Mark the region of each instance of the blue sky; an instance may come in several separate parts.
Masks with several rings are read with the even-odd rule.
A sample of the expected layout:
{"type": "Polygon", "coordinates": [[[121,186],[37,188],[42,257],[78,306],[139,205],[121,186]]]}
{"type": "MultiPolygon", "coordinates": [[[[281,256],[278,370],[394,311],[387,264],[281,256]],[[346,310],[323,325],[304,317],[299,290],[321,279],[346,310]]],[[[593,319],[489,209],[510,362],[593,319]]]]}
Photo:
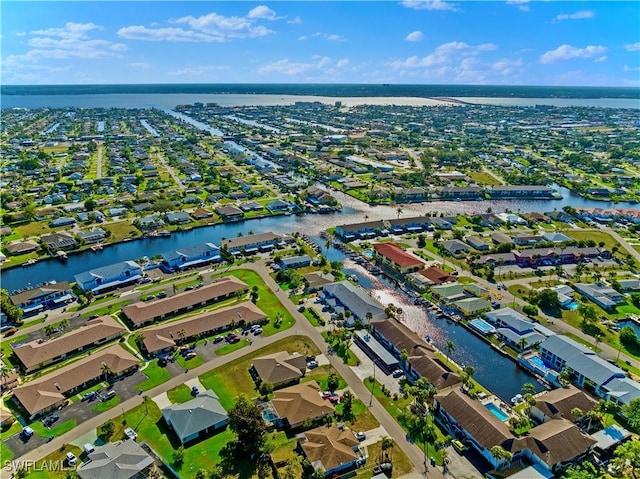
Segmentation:
{"type": "Polygon", "coordinates": [[[62,2],[2,1],[2,53],[1,82],[5,84],[212,83],[364,83],[640,86],[640,1],[572,2],[508,0],[502,2],[423,0],[365,2],[301,1],[251,2],[158,1],[62,2]]]}

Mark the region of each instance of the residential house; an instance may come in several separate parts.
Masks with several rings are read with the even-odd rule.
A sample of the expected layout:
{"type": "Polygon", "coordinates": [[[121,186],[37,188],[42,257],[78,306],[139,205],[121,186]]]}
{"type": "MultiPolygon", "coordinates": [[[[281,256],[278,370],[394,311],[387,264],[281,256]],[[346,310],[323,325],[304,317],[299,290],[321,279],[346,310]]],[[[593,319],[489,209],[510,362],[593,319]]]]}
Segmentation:
{"type": "Polygon", "coordinates": [[[485,251],[491,249],[491,245],[483,238],[479,236],[469,236],[464,240],[475,249],[481,251],[485,251]]]}
{"type": "Polygon", "coordinates": [[[46,284],[35,288],[24,290],[19,293],[11,295],[10,299],[13,304],[21,309],[25,315],[35,314],[44,310],[56,307],[67,303],[75,298],[72,294],[70,284],[66,281],[46,284]]]}
{"type": "Polygon", "coordinates": [[[107,237],[107,232],[101,228],[97,228],[89,231],[83,232],[79,232],[77,235],[80,240],[86,244],[96,243],[101,241],[107,237]]]}
{"type": "Polygon", "coordinates": [[[340,225],[336,226],[335,233],[336,235],[346,241],[351,241],[355,239],[369,239],[374,238],[380,235],[382,231],[387,229],[386,228],[383,221],[380,220],[374,221],[344,225],[340,225]]]}
{"type": "Polygon", "coordinates": [[[27,254],[36,251],[39,247],[38,243],[34,241],[30,240],[20,240],[18,241],[14,241],[10,243],[6,244],[5,248],[10,255],[18,255],[27,254]]]}
{"type": "Polygon", "coordinates": [[[300,427],[307,419],[316,422],[326,417],[334,414],[335,409],[331,402],[322,398],[320,387],[316,381],[310,381],[275,391],[271,404],[278,417],[277,422],[284,427],[295,428],[300,427]]]}
{"type": "Polygon", "coordinates": [[[622,279],[618,281],[622,290],[622,291],[629,292],[640,292],[640,279],[622,279]]]}
{"type": "Polygon", "coordinates": [[[498,213],[494,215],[505,224],[527,225],[527,223],[524,219],[517,215],[513,213],[508,213],[498,213]]]}
{"type": "Polygon", "coordinates": [[[271,212],[284,212],[293,210],[295,207],[295,205],[291,203],[278,199],[266,204],[266,208],[271,212]]]}
{"type": "Polygon", "coordinates": [[[468,245],[457,239],[450,240],[446,240],[439,242],[439,247],[441,248],[456,258],[463,258],[471,251],[468,245]]]}
{"type": "Polygon", "coordinates": [[[251,254],[259,252],[267,252],[272,250],[279,246],[292,241],[291,237],[285,236],[272,232],[243,236],[221,240],[221,249],[228,251],[229,254],[251,254]]]}
{"type": "Polygon", "coordinates": [[[154,460],[139,444],[132,440],[123,440],[113,443],[108,443],[95,447],[95,450],[87,455],[87,460],[78,466],[76,471],[80,479],[102,479],[106,478],[119,479],[139,479],[143,477],[149,477],[147,473],[152,467],[154,460]]]}
{"type": "Polygon", "coordinates": [[[105,375],[115,378],[129,374],[137,370],[139,366],[139,360],[120,346],[116,344],[77,361],[69,364],[46,375],[28,382],[13,390],[13,398],[26,412],[28,418],[33,419],[40,415],[53,411],[68,403],[68,398],[73,395],[97,382],[105,379],[105,375]],[[108,368],[109,374],[105,373],[105,367],[108,368]]]}
{"type": "Polygon", "coordinates": [[[371,320],[383,319],[387,317],[384,306],[378,301],[370,296],[367,291],[345,280],[340,282],[325,285],[319,296],[337,312],[349,310],[351,314],[352,322],[358,320],[365,322],[369,320],[368,313],[371,314],[371,320]]]}
{"type": "Polygon", "coordinates": [[[219,248],[212,243],[207,242],[199,244],[187,246],[173,251],[162,253],[162,259],[161,268],[168,273],[193,267],[197,267],[214,262],[219,262],[221,259],[219,248]]]}
{"type": "Polygon", "coordinates": [[[554,334],[551,330],[537,323],[530,320],[525,316],[518,312],[510,308],[503,308],[488,312],[485,316],[488,321],[496,327],[496,333],[501,340],[515,349],[522,351],[532,348],[543,341],[548,337],[554,334]]]}
{"type": "Polygon", "coordinates": [[[94,293],[100,293],[132,283],[142,278],[142,267],[133,261],[124,261],[121,262],[87,271],[74,276],[77,285],[81,290],[85,292],[90,290],[94,293]]]}
{"type": "Polygon", "coordinates": [[[457,300],[452,302],[451,305],[459,311],[466,317],[472,317],[491,310],[491,303],[487,300],[483,298],[471,297],[457,300]]]}
{"type": "Polygon", "coordinates": [[[455,282],[456,280],[455,276],[452,275],[441,268],[437,266],[431,266],[427,268],[420,270],[418,273],[427,279],[429,285],[438,285],[446,283],[455,282]]]}
{"type": "Polygon", "coordinates": [[[158,355],[171,351],[178,345],[186,343],[196,338],[209,336],[229,329],[236,326],[246,326],[264,323],[268,316],[252,302],[244,302],[239,304],[213,311],[202,313],[163,325],[145,329],[142,338],[142,345],[149,356],[158,355]]]}
{"type": "Polygon", "coordinates": [[[640,383],[628,379],[624,371],[601,358],[590,349],[563,335],[553,335],[540,344],[539,355],[550,367],[557,371],[567,370],[570,374],[572,380],[576,385],[605,399],[610,400],[620,405],[625,404],[635,398],[640,397],[640,383]]]}
{"type": "Polygon", "coordinates": [[[225,220],[238,220],[244,217],[244,211],[236,206],[230,205],[224,205],[215,208],[215,212],[222,218],[225,220]]]}
{"type": "Polygon", "coordinates": [[[405,274],[419,271],[425,267],[425,262],[417,257],[407,252],[395,243],[377,243],[373,245],[374,251],[374,259],[380,264],[393,270],[398,273],[405,274]]]}
{"type": "Polygon", "coordinates": [[[556,243],[561,243],[571,241],[574,239],[561,232],[546,232],[542,234],[543,241],[546,241],[556,243]]]}
{"type": "Polygon", "coordinates": [[[551,248],[537,248],[514,251],[516,262],[520,267],[529,267],[546,266],[560,264],[573,264],[577,263],[585,258],[592,258],[600,256],[606,258],[611,257],[611,253],[606,249],[595,247],[589,247],[581,248],[572,246],[564,248],[556,246],[551,248]]]}
{"type": "Polygon", "coordinates": [[[284,350],[280,352],[255,358],[252,365],[252,370],[256,375],[260,382],[264,382],[271,383],[276,389],[288,385],[299,382],[300,378],[304,376],[307,365],[305,357],[297,353],[290,354],[284,350]]]}
{"type": "Polygon", "coordinates": [[[278,262],[281,268],[286,269],[294,269],[303,268],[311,265],[312,261],[311,257],[307,255],[300,255],[291,257],[281,258],[278,262]]]}
{"type": "Polygon", "coordinates": [[[161,410],[163,418],[167,424],[174,432],[182,444],[201,438],[205,437],[224,428],[228,422],[228,415],[226,411],[222,406],[217,395],[211,390],[207,390],[201,392],[194,398],[186,402],[165,407],[161,410]]]}
{"type": "Polygon", "coordinates": [[[595,408],[597,402],[580,390],[572,386],[555,389],[536,396],[536,403],[531,408],[530,413],[532,417],[540,423],[549,421],[554,419],[563,418],[572,421],[579,419],[595,408]],[[581,415],[574,415],[573,413],[576,408],[581,411],[581,415]]]}
{"type": "Polygon", "coordinates": [[[69,250],[74,248],[77,246],[75,238],[71,234],[64,232],[60,232],[41,236],[40,239],[43,245],[47,247],[49,251],[64,250],[69,250]]]}
{"type": "Polygon", "coordinates": [[[141,231],[149,231],[157,229],[165,225],[164,221],[160,217],[156,215],[152,215],[137,219],[136,219],[134,223],[141,231]]]}
{"type": "Polygon", "coordinates": [[[468,186],[466,187],[448,187],[440,189],[439,195],[441,199],[466,199],[464,200],[479,198],[484,198],[484,189],[479,187],[468,186]]]}
{"type": "Polygon", "coordinates": [[[59,217],[61,218],[56,218],[54,219],[50,222],[50,226],[53,228],[67,226],[73,225],[77,222],[74,218],[70,217],[59,217]]]}
{"type": "Polygon", "coordinates": [[[606,310],[614,310],[618,304],[625,302],[626,300],[625,296],[612,288],[598,283],[575,283],[573,286],[576,290],[578,292],[601,307],[606,310]]]}
{"type": "Polygon", "coordinates": [[[550,187],[538,185],[496,185],[489,188],[488,193],[492,199],[532,198],[551,198],[554,194],[554,190],[550,187]]]}
{"type": "Polygon", "coordinates": [[[309,293],[317,291],[323,288],[326,284],[335,283],[335,277],[330,273],[324,273],[320,271],[308,273],[303,275],[303,279],[306,285],[305,292],[309,293]]]}
{"type": "Polygon", "coordinates": [[[190,223],[191,219],[190,215],[186,212],[171,212],[165,214],[164,219],[167,223],[172,224],[183,224],[190,223]]]}
{"type": "Polygon", "coordinates": [[[122,312],[126,319],[132,323],[134,327],[140,327],[146,324],[165,319],[233,297],[245,295],[250,287],[246,283],[233,276],[226,276],[219,279],[208,285],[168,297],[148,302],[139,302],[124,306],[122,312]]]}
{"type": "Polygon", "coordinates": [[[496,232],[491,233],[490,237],[493,242],[495,245],[507,243],[508,244],[513,244],[513,241],[511,237],[500,231],[496,231],[496,232]]]}
{"type": "Polygon", "coordinates": [[[432,287],[431,291],[434,297],[442,301],[446,302],[450,302],[466,298],[464,284],[454,283],[452,284],[446,284],[432,287]]]}
{"type": "Polygon", "coordinates": [[[351,430],[343,427],[338,427],[335,423],[306,431],[297,436],[297,444],[299,449],[314,469],[324,471],[326,477],[336,477],[349,470],[354,469],[359,465],[363,455],[359,448],[359,442],[351,430]]]}
{"type": "Polygon", "coordinates": [[[88,321],[80,327],[54,339],[43,340],[35,340],[21,345],[13,349],[14,354],[27,374],[85,351],[125,335],[126,330],[122,325],[109,316],[102,316],[88,321]]]}

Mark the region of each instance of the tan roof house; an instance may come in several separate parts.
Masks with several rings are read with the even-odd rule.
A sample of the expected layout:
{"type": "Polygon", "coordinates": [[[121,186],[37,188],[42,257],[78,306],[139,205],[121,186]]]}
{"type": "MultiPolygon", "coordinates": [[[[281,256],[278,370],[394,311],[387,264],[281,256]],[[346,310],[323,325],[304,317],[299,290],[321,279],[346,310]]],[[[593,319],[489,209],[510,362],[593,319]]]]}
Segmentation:
{"type": "Polygon", "coordinates": [[[583,417],[597,405],[596,401],[574,386],[566,388],[560,388],[550,391],[538,396],[535,404],[531,409],[531,415],[542,423],[553,419],[562,418],[574,421],[580,417],[572,414],[572,411],[576,408],[580,409],[583,417]]]}
{"type": "Polygon", "coordinates": [[[62,360],[124,335],[126,329],[114,319],[108,316],[103,316],[87,321],[85,325],[62,336],[44,342],[32,341],[14,349],[14,353],[21,363],[26,373],[32,372],[48,365],[62,360]]]}
{"type": "Polygon", "coordinates": [[[306,373],[306,362],[305,357],[297,353],[290,354],[287,352],[283,351],[277,353],[253,359],[253,368],[261,381],[271,383],[276,388],[297,382],[306,373]]]}
{"type": "Polygon", "coordinates": [[[271,402],[279,417],[283,424],[293,428],[300,426],[308,418],[314,422],[334,413],[335,409],[331,403],[327,400],[323,399],[320,393],[320,387],[317,382],[311,381],[282,389],[275,392],[274,397],[271,402]]]}
{"type": "Polygon", "coordinates": [[[315,470],[323,469],[326,475],[330,477],[344,470],[355,467],[356,463],[361,456],[358,446],[359,442],[355,437],[352,431],[348,429],[340,428],[335,424],[328,426],[323,426],[304,432],[297,437],[299,447],[315,470]]]}

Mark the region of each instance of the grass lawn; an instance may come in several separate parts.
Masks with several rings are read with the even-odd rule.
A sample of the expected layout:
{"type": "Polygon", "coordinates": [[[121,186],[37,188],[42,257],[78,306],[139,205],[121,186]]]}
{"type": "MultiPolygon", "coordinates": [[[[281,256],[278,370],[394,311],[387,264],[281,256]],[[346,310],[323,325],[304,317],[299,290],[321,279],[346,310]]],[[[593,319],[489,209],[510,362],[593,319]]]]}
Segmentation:
{"type": "Polygon", "coordinates": [[[578,241],[583,240],[593,240],[598,244],[603,241],[606,249],[610,250],[616,245],[620,247],[619,243],[610,235],[608,233],[600,231],[591,231],[569,230],[565,233],[578,241]]]}
{"type": "Polygon", "coordinates": [[[76,419],[72,418],[56,426],[49,429],[44,426],[41,421],[36,421],[29,425],[34,431],[37,434],[42,437],[56,436],[60,436],[71,430],[75,427],[76,423],[76,419]]]}
{"type": "Polygon", "coordinates": [[[148,379],[137,385],[135,389],[138,391],[146,391],[151,389],[169,380],[171,376],[168,371],[164,368],[159,366],[157,360],[152,360],[142,372],[146,375],[148,379]]]}
{"type": "Polygon", "coordinates": [[[190,359],[185,359],[180,353],[176,357],[176,363],[183,368],[188,368],[192,369],[198,367],[204,363],[204,359],[200,356],[196,355],[196,356],[190,359]]]}
{"type": "Polygon", "coordinates": [[[194,397],[191,393],[191,389],[184,384],[182,384],[168,391],[167,390],[167,395],[170,401],[175,404],[180,404],[186,402],[190,400],[194,397]]]}
{"type": "Polygon", "coordinates": [[[228,363],[222,367],[214,369],[200,376],[200,381],[206,389],[212,389],[218,396],[223,407],[227,410],[235,404],[235,398],[241,394],[253,397],[258,395],[248,370],[254,358],[283,351],[291,353],[296,352],[303,354],[321,354],[309,338],[303,336],[290,336],[268,346],[255,350],[244,356],[228,363]]]}
{"type": "Polygon", "coordinates": [[[245,338],[240,341],[236,343],[228,344],[217,349],[216,352],[217,355],[225,355],[242,348],[249,345],[249,339],[245,338]]]}
{"type": "Polygon", "coordinates": [[[93,315],[108,315],[121,310],[123,306],[129,305],[131,301],[125,300],[106,306],[86,312],[80,315],[83,318],[88,318],[93,315]]]}
{"type": "Polygon", "coordinates": [[[81,401],[84,394],[95,391],[100,391],[104,386],[105,388],[106,384],[107,383],[101,382],[91,387],[86,389],[75,395],[70,398],[71,402],[74,403],[81,401]]]}
{"type": "Polygon", "coordinates": [[[0,440],[4,440],[18,433],[22,430],[22,425],[17,421],[15,421],[9,428],[5,430],[0,433],[0,440]]]}
{"type": "Polygon", "coordinates": [[[321,326],[320,325],[316,317],[312,314],[311,315],[311,311],[312,309],[316,310],[312,307],[308,307],[303,313],[304,317],[305,316],[312,326],[317,327],[321,326]]]}
{"type": "Polygon", "coordinates": [[[0,348],[3,354],[2,357],[3,362],[13,367],[17,365],[15,358],[13,362],[11,357],[13,352],[11,345],[19,343],[27,339],[28,335],[22,335],[15,337],[11,337],[7,340],[5,337],[0,343],[0,348]]]}
{"type": "Polygon", "coordinates": [[[131,237],[139,236],[140,234],[139,230],[134,227],[130,222],[126,221],[120,221],[122,222],[111,223],[103,225],[102,227],[106,232],[106,230],[111,231],[111,235],[108,239],[109,242],[114,242],[123,240],[124,238],[131,237]]]}
{"type": "MultiPolygon", "coordinates": [[[[372,477],[375,466],[387,461],[383,455],[382,446],[382,440],[368,446],[367,449],[368,458],[366,464],[361,468],[356,471],[356,477],[364,479],[372,477]]],[[[404,452],[393,442],[394,446],[387,451],[389,460],[393,465],[392,478],[397,478],[409,473],[413,470],[413,466],[411,462],[404,452]]]]}
{"type": "Polygon", "coordinates": [[[352,404],[352,418],[342,418],[342,412],[343,404],[341,403],[337,404],[336,409],[336,415],[338,416],[338,420],[344,420],[353,431],[366,431],[378,427],[379,423],[367,407],[360,399],[354,398],[352,404]]]}
{"type": "MultiPolygon", "coordinates": [[[[175,435],[166,425],[162,419],[162,415],[159,408],[150,398],[146,402],[126,412],[126,423],[119,417],[112,421],[117,426],[110,440],[117,440],[123,438],[123,432],[126,427],[131,427],[137,432],[139,440],[147,443],[168,463],[173,463],[173,453],[180,445],[179,441],[175,435]]],[[[190,444],[185,450],[183,464],[178,471],[183,479],[192,479],[199,469],[209,469],[220,461],[220,452],[225,445],[233,440],[235,436],[228,428],[218,433],[201,441],[190,444]]],[[[251,477],[253,471],[254,463],[250,461],[244,461],[234,466],[239,477],[251,477]]]]}
{"type": "MultiPolygon", "coordinates": [[[[323,365],[311,370],[307,370],[306,375],[300,380],[303,382],[316,381],[320,387],[322,391],[328,390],[328,378],[331,373],[337,373],[331,365],[323,365]]],[[[337,389],[338,391],[347,387],[346,381],[339,375],[338,376],[340,380],[337,389]]]]}
{"type": "MultiPolygon", "coordinates": [[[[28,475],[29,478],[44,479],[48,479],[67,478],[69,471],[59,470],[61,471],[56,471],[52,470],[58,465],[61,469],[67,467],[66,462],[66,456],[67,452],[72,452],[78,459],[82,453],[81,447],[68,444],[37,462],[35,466],[35,471],[28,475]]],[[[79,460],[78,465],[81,464],[79,460]]]]}
{"type": "Polygon", "coordinates": [[[267,450],[269,450],[274,463],[284,462],[293,455],[297,444],[295,437],[288,438],[284,431],[275,431],[267,433],[267,450]]]}
{"type": "Polygon", "coordinates": [[[0,442],[0,457],[2,458],[3,462],[12,460],[14,456],[13,453],[10,448],[5,445],[4,442],[0,442]]]}
{"type": "Polygon", "coordinates": [[[625,304],[617,306],[617,310],[618,314],[626,316],[632,314],[640,315],[640,309],[635,306],[631,303],[627,303],[625,304]]]}
{"type": "Polygon", "coordinates": [[[51,228],[49,226],[48,221],[41,221],[39,222],[31,222],[27,224],[18,226],[14,228],[16,232],[20,233],[21,236],[25,238],[32,236],[39,236],[51,232],[51,228]]]}
{"type": "Polygon", "coordinates": [[[257,285],[259,297],[256,305],[269,316],[270,322],[263,326],[264,335],[268,336],[287,329],[294,325],[295,320],[282,304],[276,295],[267,287],[258,274],[252,271],[239,269],[227,272],[225,275],[232,275],[248,284],[250,290],[257,285]],[[278,327],[275,326],[274,321],[279,312],[282,316],[282,321],[278,327]]]}
{"type": "Polygon", "coordinates": [[[101,413],[111,409],[119,404],[121,399],[119,395],[115,396],[107,401],[101,402],[92,408],[93,412],[101,413]]]}

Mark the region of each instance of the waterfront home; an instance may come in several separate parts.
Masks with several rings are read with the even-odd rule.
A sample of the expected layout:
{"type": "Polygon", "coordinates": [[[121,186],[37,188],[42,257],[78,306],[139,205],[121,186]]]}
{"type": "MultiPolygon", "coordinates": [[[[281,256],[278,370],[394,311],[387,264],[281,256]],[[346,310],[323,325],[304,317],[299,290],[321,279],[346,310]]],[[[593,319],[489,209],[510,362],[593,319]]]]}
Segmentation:
{"type": "Polygon", "coordinates": [[[459,311],[466,317],[471,317],[476,316],[487,311],[491,310],[491,303],[487,300],[482,298],[473,297],[461,299],[451,302],[451,306],[455,308],[459,311]]]}
{"type": "Polygon", "coordinates": [[[416,233],[425,230],[432,230],[431,221],[430,217],[410,217],[408,218],[400,218],[390,219],[385,221],[388,225],[390,232],[394,234],[411,233],[416,233]]]}
{"type": "Polygon", "coordinates": [[[167,223],[172,224],[183,224],[190,223],[191,219],[190,215],[186,212],[172,212],[165,214],[164,219],[167,223]]]}
{"type": "Polygon", "coordinates": [[[335,231],[336,235],[346,241],[351,241],[355,239],[369,239],[377,237],[382,230],[386,230],[386,228],[383,221],[380,220],[374,221],[344,225],[340,225],[336,226],[335,231]]]}
{"type": "Polygon", "coordinates": [[[454,222],[452,222],[452,219],[446,219],[437,217],[433,217],[430,221],[433,228],[440,230],[452,230],[454,222]]]}
{"type": "Polygon", "coordinates": [[[46,374],[13,390],[13,398],[26,412],[30,419],[55,410],[59,407],[66,405],[69,397],[100,381],[110,378],[118,378],[136,371],[140,365],[138,359],[117,344],[46,374]],[[107,367],[109,372],[104,372],[107,367]]]}
{"type": "Polygon", "coordinates": [[[456,258],[461,258],[466,256],[470,251],[470,247],[461,241],[456,239],[442,241],[437,245],[456,258]]]}
{"type": "Polygon", "coordinates": [[[537,323],[530,320],[525,316],[518,312],[510,308],[503,308],[487,312],[485,318],[496,327],[496,332],[500,340],[517,350],[524,351],[534,347],[551,335],[555,334],[547,328],[537,323]]]}
{"type": "Polygon", "coordinates": [[[306,360],[304,356],[297,353],[290,354],[284,350],[280,352],[256,358],[253,361],[251,370],[256,376],[260,382],[266,382],[272,384],[276,389],[296,383],[305,375],[307,366],[306,360]]]}
{"type": "Polygon", "coordinates": [[[162,253],[162,257],[161,268],[167,272],[171,272],[193,267],[200,266],[214,262],[219,262],[221,259],[219,248],[212,243],[201,243],[184,247],[173,251],[162,253]]]}
{"type": "Polygon", "coordinates": [[[584,434],[570,421],[561,418],[546,422],[531,429],[526,436],[517,437],[512,434],[507,425],[482,403],[467,396],[459,386],[441,392],[434,397],[438,419],[451,434],[464,440],[480,453],[493,467],[498,468],[508,464],[504,459],[494,456],[490,450],[495,446],[499,446],[512,454],[511,463],[516,463],[525,458],[534,464],[542,467],[553,474],[560,471],[570,463],[578,461],[590,453],[596,442],[591,436],[584,434]]]}
{"type": "Polygon", "coordinates": [[[323,288],[327,284],[335,282],[335,277],[330,273],[324,273],[320,271],[312,272],[303,275],[303,280],[306,285],[305,290],[306,293],[309,293],[317,291],[323,288]]]}
{"type": "Polygon", "coordinates": [[[10,255],[18,255],[27,254],[37,250],[40,246],[35,241],[29,240],[19,240],[6,244],[5,248],[10,255]]]}
{"type": "Polygon", "coordinates": [[[271,232],[244,236],[221,240],[221,249],[225,249],[230,254],[251,254],[259,252],[268,252],[283,244],[293,241],[291,237],[271,232]]]}
{"type": "Polygon", "coordinates": [[[498,213],[494,215],[505,224],[525,225],[526,221],[519,216],[512,213],[508,213],[498,213]]]}
{"type": "Polygon", "coordinates": [[[489,188],[488,191],[489,196],[493,199],[531,198],[549,198],[553,197],[554,191],[552,188],[546,186],[534,185],[497,185],[489,188]]]}
{"type": "Polygon", "coordinates": [[[439,192],[439,197],[442,199],[466,199],[464,200],[479,198],[484,198],[484,194],[485,192],[483,188],[472,186],[468,186],[464,187],[449,187],[441,188],[439,192]]]}
{"type": "Polygon", "coordinates": [[[40,239],[41,243],[50,251],[65,250],[69,250],[75,248],[77,245],[75,238],[71,234],[64,232],[60,232],[58,233],[54,233],[41,236],[40,239]]]}
{"type": "Polygon", "coordinates": [[[275,391],[273,399],[270,402],[277,416],[276,424],[282,427],[294,429],[301,426],[307,419],[316,422],[334,414],[335,410],[334,406],[329,401],[322,398],[321,393],[321,389],[316,381],[311,381],[299,384],[275,391]]]}
{"type": "Polygon", "coordinates": [[[125,261],[87,271],[74,276],[77,285],[81,290],[85,292],[90,290],[94,293],[101,293],[107,290],[121,287],[139,280],[142,276],[142,267],[133,261],[125,261]]]}
{"type": "Polygon", "coordinates": [[[563,335],[555,335],[548,338],[540,344],[539,353],[544,362],[557,371],[567,370],[571,374],[571,379],[576,385],[605,399],[610,400],[620,405],[627,404],[633,399],[640,397],[640,383],[628,379],[624,371],[601,358],[590,349],[563,335]]]}
{"type": "Polygon", "coordinates": [[[75,298],[72,294],[70,284],[66,280],[58,283],[54,282],[37,287],[28,289],[12,295],[10,297],[11,302],[17,307],[21,309],[25,315],[30,315],[65,304],[75,298]]]}
{"type": "Polygon", "coordinates": [[[234,276],[228,276],[219,279],[210,284],[188,291],[176,294],[172,296],[148,302],[140,302],[124,306],[121,313],[135,327],[140,327],[144,325],[178,315],[233,297],[245,295],[249,289],[248,285],[234,276]]]}
{"type": "Polygon", "coordinates": [[[210,312],[203,313],[180,320],[171,322],[167,324],[146,329],[142,333],[142,344],[149,357],[172,351],[177,345],[184,344],[194,339],[210,336],[237,326],[247,326],[264,323],[267,318],[266,314],[252,302],[244,302],[239,304],[210,312]]]}
{"type": "Polygon", "coordinates": [[[374,259],[379,263],[399,273],[404,274],[415,272],[423,269],[426,265],[424,261],[413,255],[407,252],[395,243],[377,243],[373,245],[374,253],[374,259]]]}
{"type": "Polygon", "coordinates": [[[77,235],[80,240],[86,244],[95,243],[101,241],[107,237],[106,231],[100,228],[96,228],[89,231],[83,232],[79,232],[77,235]]]}
{"type": "Polygon", "coordinates": [[[421,270],[417,273],[424,277],[427,281],[427,285],[438,285],[457,281],[455,276],[452,275],[441,268],[437,266],[431,266],[421,270]]]}
{"type": "Polygon", "coordinates": [[[238,220],[243,218],[244,214],[243,210],[235,206],[231,205],[222,205],[224,206],[219,206],[215,208],[215,212],[222,218],[225,220],[238,220]]]}
{"type": "Polygon", "coordinates": [[[364,456],[359,447],[359,443],[351,429],[332,424],[306,431],[296,436],[298,449],[315,470],[324,472],[325,477],[338,477],[344,472],[357,468],[364,456]]]}
{"type": "Polygon", "coordinates": [[[364,322],[368,321],[367,313],[371,313],[371,320],[383,319],[387,317],[384,306],[378,301],[369,295],[366,290],[345,280],[345,281],[338,282],[325,285],[320,295],[327,303],[335,303],[334,310],[338,311],[347,310],[351,312],[351,318],[349,322],[351,323],[357,320],[364,322]]]}
{"type": "Polygon", "coordinates": [[[156,215],[150,215],[145,217],[134,220],[134,225],[142,231],[148,231],[157,229],[165,225],[164,221],[160,217],[156,215]]]}
{"type": "Polygon", "coordinates": [[[19,361],[24,372],[28,374],[42,368],[93,348],[122,336],[127,331],[122,325],[109,316],[102,316],[88,321],[80,327],[54,339],[31,341],[13,349],[14,354],[19,361]]]}
{"type": "Polygon", "coordinates": [[[431,290],[433,297],[440,300],[445,302],[449,302],[454,301],[459,299],[463,299],[466,297],[464,285],[459,283],[453,283],[451,284],[445,284],[437,286],[432,287],[431,290]]]}
{"type": "Polygon", "coordinates": [[[206,390],[200,392],[195,398],[183,403],[172,404],[161,409],[162,415],[164,420],[169,427],[177,436],[181,444],[185,444],[189,442],[200,438],[204,438],[213,433],[220,430],[226,426],[228,422],[228,414],[221,404],[217,395],[211,390],[206,390]]]}
{"type": "Polygon", "coordinates": [[[622,290],[622,291],[629,292],[633,291],[634,292],[639,292],[640,290],[640,279],[622,279],[618,281],[622,290]]]}
{"type": "Polygon", "coordinates": [[[556,210],[558,211],[547,212],[546,215],[550,218],[555,221],[558,221],[566,223],[570,223],[574,222],[574,217],[560,210],[556,210]]]}
{"type": "Polygon", "coordinates": [[[331,196],[329,192],[321,188],[315,186],[311,186],[306,189],[306,200],[311,203],[315,205],[332,205],[336,203],[336,200],[331,196]]]}
{"type": "Polygon", "coordinates": [[[150,476],[149,472],[154,464],[154,460],[139,444],[132,440],[120,440],[114,443],[108,443],[95,447],[95,449],[87,455],[87,460],[77,467],[76,472],[80,479],[101,479],[105,478],[124,479],[136,479],[150,476]]]}
{"type": "Polygon", "coordinates": [[[282,258],[278,261],[278,263],[282,269],[295,269],[300,268],[307,267],[311,265],[312,261],[311,257],[307,255],[301,255],[297,256],[282,258]]]}
{"type": "Polygon", "coordinates": [[[612,288],[598,283],[575,283],[573,286],[576,290],[578,292],[601,307],[606,310],[614,310],[618,304],[625,302],[626,300],[625,296],[612,288]]]}
{"type": "Polygon", "coordinates": [[[549,421],[554,419],[563,418],[574,422],[584,416],[596,406],[597,402],[580,390],[573,386],[564,388],[560,388],[545,392],[537,396],[535,404],[531,408],[530,413],[532,417],[540,423],[549,421]],[[582,414],[580,417],[572,414],[576,408],[580,410],[582,414]]]}
{"type": "Polygon", "coordinates": [[[266,204],[266,208],[271,212],[284,212],[293,210],[295,207],[295,205],[291,203],[278,199],[266,204]]]}

